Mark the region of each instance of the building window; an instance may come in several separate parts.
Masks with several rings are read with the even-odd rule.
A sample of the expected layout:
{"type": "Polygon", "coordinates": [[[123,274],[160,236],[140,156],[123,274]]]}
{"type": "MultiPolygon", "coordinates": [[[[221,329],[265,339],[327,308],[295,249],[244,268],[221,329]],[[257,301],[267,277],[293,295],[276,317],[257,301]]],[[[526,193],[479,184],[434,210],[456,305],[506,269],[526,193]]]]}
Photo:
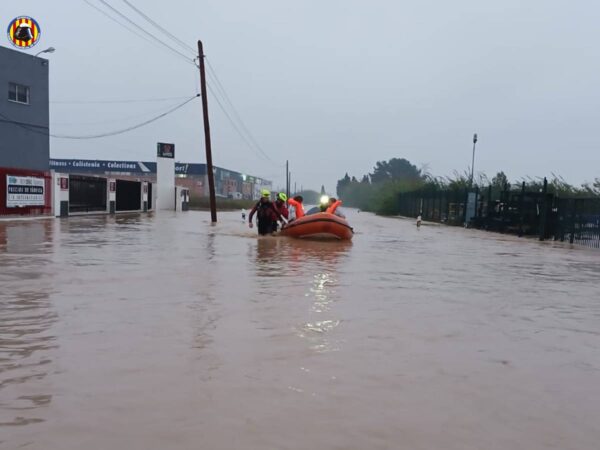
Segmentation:
{"type": "Polygon", "coordinates": [[[29,104],[30,96],[30,88],[26,86],[13,83],[9,83],[8,94],[8,100],[11,101],[24,104],[29,104]]]}

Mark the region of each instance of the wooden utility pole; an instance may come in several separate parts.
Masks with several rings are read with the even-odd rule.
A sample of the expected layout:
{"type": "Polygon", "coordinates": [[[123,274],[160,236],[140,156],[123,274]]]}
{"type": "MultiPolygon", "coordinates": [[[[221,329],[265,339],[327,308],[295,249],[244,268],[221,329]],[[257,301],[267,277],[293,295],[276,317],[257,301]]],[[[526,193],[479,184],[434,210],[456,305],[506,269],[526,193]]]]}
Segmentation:
{"type": "Polygon", "coordinates": [[[206,154],[207,170],[207,174],[209,189],[211,220],[213,223],[217,223],[216,202],[214,176],[212,160],[211,142],[207,100],[207,95],[205,69],[203,46],[202,42],[198,39],[198,54],[200,74],[201,94],[204,128],[206,154]]]}

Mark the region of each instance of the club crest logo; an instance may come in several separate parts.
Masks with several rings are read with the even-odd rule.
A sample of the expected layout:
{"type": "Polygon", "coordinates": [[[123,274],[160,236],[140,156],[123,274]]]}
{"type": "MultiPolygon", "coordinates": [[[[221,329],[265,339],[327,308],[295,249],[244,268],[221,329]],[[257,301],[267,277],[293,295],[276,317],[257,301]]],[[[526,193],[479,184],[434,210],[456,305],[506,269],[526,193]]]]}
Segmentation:
{"type": "Polygon", "coordinates": [[[41,34],[41,30],[39,25],[35,19],[27,16],[21,16],[12,20],[8,27],[7,33],[9,41],[16,47],[22,49],[27,49],[36,45],[39,41],[41,34]]]}

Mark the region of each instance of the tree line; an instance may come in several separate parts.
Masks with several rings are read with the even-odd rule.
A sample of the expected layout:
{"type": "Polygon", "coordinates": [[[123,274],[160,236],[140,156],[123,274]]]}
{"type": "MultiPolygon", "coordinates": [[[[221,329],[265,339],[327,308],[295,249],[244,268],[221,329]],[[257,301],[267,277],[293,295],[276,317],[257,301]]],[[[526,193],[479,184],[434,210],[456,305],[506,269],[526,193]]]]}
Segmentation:
{"type": "MultiPolygon", "coordinates": [[[[388,161],[378,161],[371,172],[357,178],[346,173],[344,177],[338,180],[336,187],[337,196],[344,201],[345,206],[355,207],[367,211],[372,211],[383,215],[396,213],[398,194],[418,190],[460,190],[465,191],[471,184],[471,179],[469,171],[455,171],[451,176],[437,177],[429,173],[426,168],[418,168],[405,158],[393,158],[388,161]]],[[[539,191],[543,186],[543,178],[526,177],[511,183],[508,177],[504,172],[500,171],[490,179],[485,173],[480,172],[475,175],[473,181],[473,188],[485,189],[491,186],[495,196],[501,191],[521,189],[523,181],[526,185],[528,190],[539,191]]],[[[600,178],[596,178],[593,183],[585,183],[579,186],[570,184],[558,175],[553,174],[548,180],[548,192],[563,197],[600,197],[600,178]]]]}

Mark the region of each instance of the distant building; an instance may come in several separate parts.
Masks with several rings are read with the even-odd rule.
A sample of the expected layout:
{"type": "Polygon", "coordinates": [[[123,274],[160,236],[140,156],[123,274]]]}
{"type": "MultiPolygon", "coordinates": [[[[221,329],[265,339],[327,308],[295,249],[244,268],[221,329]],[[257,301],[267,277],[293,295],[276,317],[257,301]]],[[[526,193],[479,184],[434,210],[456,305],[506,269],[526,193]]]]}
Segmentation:
{"type": "Polygon", "coordinates": [[[0,167],[33,170],[48,170],[49,164],[49,62],[45,59],[4,47],[0,47],[0,167]]]}
{"type": "MultiPolygon", "coordinates": [[[[50,159],[50,168],[57,172],[82,175],[105,175],[122,178],[132,178],[154,182],[156,178],[156,162],[94,160],[64,159],[50,159]]],[[[272,184],[269,180],[214,166],[215,188],[216,196],[231,198],[256,199],[260,198],[260,189],[270,189],[272,184]]],[[[176,185],[189,188],[192,197],[208,196],[208,184],[206,164],[181,163],[177,162],[175,166],[176,185]]]]}
{"type": "MultiPolygon", "coordinates": [[[[0,215],[28,215],[51,214],[53,208],[58,209],[52,201],[68,191],[70,200],[65,202],[71,212],[87,212],[107,209],[106,198],[116,195],[116,210],[119,211],[119,202],[127,200],[127,186],[134,186],[137,191],[131,196],[138,206],[129,209],[140,210],[142,198],[149,197],[151,193],[139,189],[151,189],[152,185],[130,181],[156,181],[156,162],[55,159],[50,160],[49,137],[49,64],[48,60],[5,47],[0,47],[0,215]],[[51,174],[49,168],[59,173],[78,175],[71,177],[61,177],[51,174]],[[110,191],[111,185],[110,178],[116,181],[116,191],[110,191]],[[104,176],[96,178],[89,175],[104,176]]],[[[259,196],[260,188],[270,188],[271,183],[261,178],[226,169],[214,167],[216,195],[222,197],[253,199],[259,196]]],[[[208,185],[205,164],[176,163],[176,185],[189,188],[192,197],[208,196],[208,185]]]]}

